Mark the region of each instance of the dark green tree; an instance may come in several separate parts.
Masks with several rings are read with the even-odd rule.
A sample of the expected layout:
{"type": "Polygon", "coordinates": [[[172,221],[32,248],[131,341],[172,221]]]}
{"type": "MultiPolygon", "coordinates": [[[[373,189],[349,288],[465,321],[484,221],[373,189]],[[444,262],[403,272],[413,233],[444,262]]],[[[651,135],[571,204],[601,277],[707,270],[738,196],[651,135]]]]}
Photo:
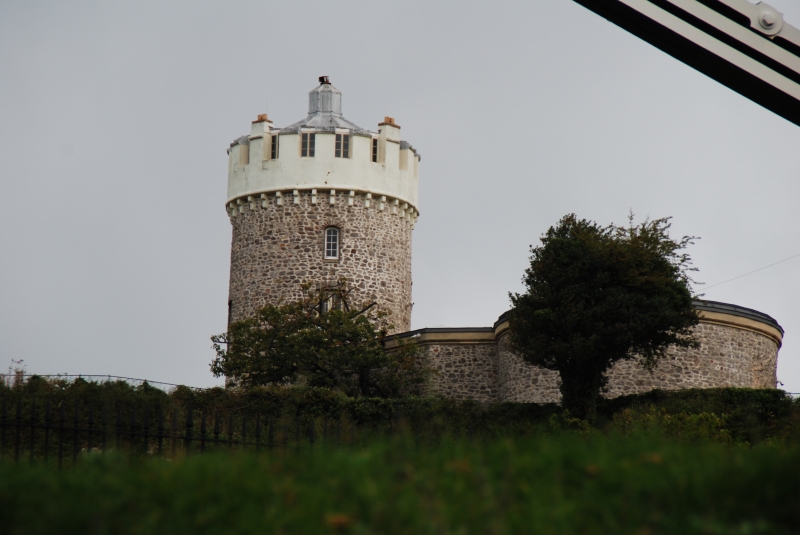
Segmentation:
{"type": "Polygon", "coordinates": [[[394,344],[390,351],[383,346],[391,327],[385,314],[375,310],[374,303],[351,309],[348,297],[350,292],[344,280],[336,284],[318,288],[304,287],[305,298],[297,302],[263,307],[253,317],[230,324],[227,332],[211,337],[216,356],[210,366],[215,376],[224,376],[234,384],[244,387],[272,384],[298,384],[335,389],[353,396],[376,397],[394,397],[404,394],[419,394],[430,371],[418,361],[415,344],[394,344]]]}
{"type": "Polygon", "coordinates": [[[690,286],[691,257],[684,251],[694,238],[689,236],[676,241],[669,236],[670,217],[634,225],[632,213],[628,226],[602,226],[571,214],[564,217],[541,237],[539,246],[531,247],[530,265],[522,278],[527,290],[524,294],[510,294],[513,310],[510,320],[510,338],[512,346],[528,363],[560,372],[562,405],[574,415],[583,418],[593,418],[597,402],[607,382],[606,373],[616,361],[640,358],[643,365],[652,371],[669,346],[700,347],[692,333],[700,318],[692,306],[693,296],[690,286]]]}

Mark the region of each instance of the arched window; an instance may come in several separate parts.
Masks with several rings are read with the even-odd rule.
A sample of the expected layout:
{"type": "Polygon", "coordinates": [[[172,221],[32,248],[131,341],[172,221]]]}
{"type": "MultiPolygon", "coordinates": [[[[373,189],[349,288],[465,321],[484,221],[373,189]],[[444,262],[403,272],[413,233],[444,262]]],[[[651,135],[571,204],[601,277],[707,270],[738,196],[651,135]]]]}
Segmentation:
{"type": "Polygon", "coordinates": [[[324,259],[339,259],[340,230],[335,227],[329,227],[325,229],[325,246],[324,248],[325,252],[324,259]]]}

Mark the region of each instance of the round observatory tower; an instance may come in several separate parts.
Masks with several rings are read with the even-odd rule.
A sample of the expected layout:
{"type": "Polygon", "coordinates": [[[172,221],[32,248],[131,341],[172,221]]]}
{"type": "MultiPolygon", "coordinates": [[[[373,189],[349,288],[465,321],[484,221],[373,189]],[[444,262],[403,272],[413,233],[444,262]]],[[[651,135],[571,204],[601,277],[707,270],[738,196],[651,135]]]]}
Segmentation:
{"type": "Polygon", "coordinates": [[[388,311],[395,333],[410,330],[411,300],[411,233],[419,214],[417,207],[419,156],[409,143],[400,140],[400,127],[388,116],[379,124],[377,132],[364,130],[341,116],[341,93],[324,77],[319,77],[320,85],[309,93],[308,117],[285,128],[275,128],[264,114],[252,123],[250,135],[236,139],[229,150],[227,210],[233,227],[229,297],[229,322],[249,317],[266,304],[298,300],[302,295],[302,283],[331,284],[343,277],[349,280],[354,302],[376,301],[380,309],[388,311]]]}

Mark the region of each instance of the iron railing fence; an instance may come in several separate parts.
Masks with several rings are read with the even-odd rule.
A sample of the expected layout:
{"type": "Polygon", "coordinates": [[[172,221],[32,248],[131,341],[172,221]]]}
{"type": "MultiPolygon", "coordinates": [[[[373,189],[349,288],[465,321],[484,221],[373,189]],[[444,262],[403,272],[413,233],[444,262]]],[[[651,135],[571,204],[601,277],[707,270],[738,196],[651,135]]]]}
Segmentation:
{"type": "Polygon", "coordinates": [[[370,436],[394,434],[399,421],[395,418],[382,428],[360,424],[344,413],[326,416],[293,414],[287,410],[266,414],[249,414],[246,410],[210,411],[193,409],[191,402],[184,407],[111,404],[100,405],[51,399],[31,399],[30,404],[21,397],[4,396],[0,402],[0,460],[40,462],[61,467],[78,464],[84,454],[113,452],[136,456],[163,456],[168,458],[223,449],[259,451],[263,449],[288,448],[304,449],[326,444],[345,445],[359,443],[366,431],[370,436]]]}
{"type": "Polygon", "coordinates": [[[11,388],[17,385],[23,384],[31,378],[36,377],[45,379],[49,381],[63,381],[69,383],[79,380],[84,380],[89,382],[104,383],[109,383],[119,381],[124,382],[134,387],[138,386],[147,385],[158,388],[167,392],[179,387],[188,388],[192,390],[199,391],[206,390],[206,388],[183,385],[145,379],[111,375],[63,374],[33,374],[9,372],[10,373],[0,373],[0,386],[5,386],[11,388]]]}

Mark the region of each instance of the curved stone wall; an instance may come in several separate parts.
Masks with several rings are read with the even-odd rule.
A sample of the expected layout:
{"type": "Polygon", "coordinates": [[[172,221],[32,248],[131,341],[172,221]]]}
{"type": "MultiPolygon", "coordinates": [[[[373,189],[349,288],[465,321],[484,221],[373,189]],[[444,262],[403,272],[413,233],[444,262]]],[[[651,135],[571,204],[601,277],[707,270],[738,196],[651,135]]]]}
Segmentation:
{"type": "Polygon", "coordinates": [[[644,392],[657,388],[667,390],[690,388],[737,387],[764,388],[775,388],[777,382],[776,375],[778,344],[774,339],[762,333],[733,326],[702,322],[695,331],[702,345],[697,349],[683,349],[671,348],[652,373],[646,370],[636,361],[620,361],[610,370],[607,397],[613,397],[644,392]]]}
{"type": "Polygon", "coordinates": [[[353,302],[376,301],[381,309],[390,312],[395,332],[409,330],[411,309],[411,242],[412,224],[396,210],[368,200],[364,196],[330,195],[330,191],[313,195],[311,191],[297,191],[298,195],[285,198],[272,197],[245,204],[231,220],[232,226],[231,267],[229,292],[231,321],[236,321],[252,315],[266,304],[297,300],[301,297],[301,285],[306,282],[322,283],[344,277],[351,281],[353,302]],[[340,260],[324,260],[324,228],[334,225],[340,229],[340,260]]]}
{"type": "Polygon", "coordinates": [[[542,368],[528,364],[509,348],[508,330],[505,330],[498,335],[498,377],[499,381],[497,401],[548,403],[560,399],[559,384],[560,377],[558,372],[542,368]]]}
{"type": "MultiPolygon", "coordinates": [[[[702,346],[696,349],[671,348],[652,373],[644,368],[635,360],[619,362],[610,370],[607,397],[640,393],[657,388],[667,390],[690,388],[734,387],[775,388],[778,353],[784,332],[773,318],[753,310],[722,303],[704,301],[694,303],[701,316],[701,322],[694,330],[702,346]]],[[[509,348],[508,325],[504,314],[492,328],[472,329],[424,329],[399,335],[403,337],[416,335],[423,355],[438,373],[432,378],[431,391],[449,398],[478,400],[485,402],[560,402],[559,373],[527,364],[509,348]],[[473,346],[482,343],[480,351],[473,346]]]]}

